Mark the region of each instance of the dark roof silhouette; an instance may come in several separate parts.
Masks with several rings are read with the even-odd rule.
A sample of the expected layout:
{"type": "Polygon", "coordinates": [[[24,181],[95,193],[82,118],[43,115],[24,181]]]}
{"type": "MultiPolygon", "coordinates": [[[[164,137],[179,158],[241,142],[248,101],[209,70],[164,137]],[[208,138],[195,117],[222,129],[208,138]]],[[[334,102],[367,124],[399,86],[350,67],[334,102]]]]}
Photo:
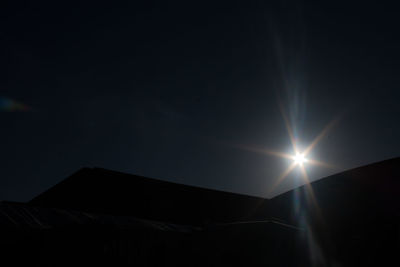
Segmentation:
{"type": "Polygon", "coordinates": [[[321,179],[278,196],[270,200],[270,215],[276,216],[292,224],[308,227],[313,233],[315,242],[325,251],[325,257],[334,258],[338,261],[345,262],[350,266],[374,266],[373,264],[384,266],[383,261],[388,263],[394,259],[395,251],[400,245],[400,158],[396,158],[353,169],[321,179]],[[376,255],[385,255],[378,264],[376,255]]]}
{"type": "Polygon", "coordinates": [[[241,266],[310,266],[305,248],[301,247],[301,242],[297,244],[299,229],[273,221],[221,224],[217,224],[200,227],[186,226],[139,219],[129,216],[120,216],[104,215],[53,208],[35,207],[19,203],[1,202],[0,207],[0,249],[3,262],[12,262],[14,266],[171,266],[220,266],[224,267],[241,266]]]}
{"type": "MultiPolygon", "coordinates": [[[[294,193],[298,201],[306,205],[310,197],[307,188],[311,186],[305,185],[276,197],[270,200],[262,198],[184,185],[98,168],[84,168],[30,201],[30,205],[59,208],[116,215],[126,215],[142,218],[182,224],[200,225],[204,223],[221,222],[230,222],[252,220],[265,220],[272,217],[281,219],[291,224],[298,224],[297,218],[293,212],[294,193]]],[[[340,220],[344,216],[369,216],[373,211],[399,214],[399,206],[396,202],[400,193],[399,165],[400,157],[357,168],[327,177],[311,183],[315,197],[328,221],[340,220]]],[[[312,206],[306,206],[310,215],[314,210],[312,206]]]]}
{"type": "Polygon", "coordinates": [[[283,218],[294,223],[297,219],[292,209],[295,200],[304,207],[302,209],[307,209],[308,213],[316,212],[310,192],[311,187],[315,198],[323,217],[328,221],[334,222],[340,218],[347,217],[367,218],[375,213],[381,216],[400,216],[400,176],[400,158],[395,158],[371,164],[339,173],[302,186],[278,196],[270,200],[270,212],[276,216],[283,218]],[[283,206],[289,208],[284,210],[283,206]]]}
{"type": "Polygon", "coordinates": [[[133,175],[97,168],[84,168],[48,190],[31,200],[28,204],[36,206],[51,207],[115,215],[129,215],[135,217],[174,223],[196,225],[212,222],[227,222],[247,220],[254,218],[267,219],[255,213],[256,208],[266,205],[267,200],[261,198],[225,192],[184,185],[133,175]]]}
{"type": "Polygon", "coordinates": [[[13,228],[17,227],[21,228],[42,229],[47,229],[63,227],[67,225],[82,226],[104,225],[105,226],[120,228],[131,228],[152,229],[160,231],[187,232],[191,232],[199,230],[200,228],[193,226],[171,224],[158,221],[153,221],[141,219],[129,216],[118,216],[106,215],[61,209],[54,208],[34,207],[21,203],[2,201],[0,204],[0,225],[4,228],[13,228]]]}
{"type": "Polygon", "coordinates": [[[69,266],[81,260],[86,265],[93,263],[106,263],[143,264],[147,266],[198,266],[258,266],[262,265],[283,266],[388,266],[398,263],[398,250],[400,243],[400,157],[372,164],[333,175],[295,189],[269,200],[260,198],[182,185],[101,169],[83,169],[35,198],[27,204],[16,204],[4,203],[0,205],[0,232],[3,236],[0,247],[11,258],[32,261],[60,266],[69,266]],[[32,257],[18,257],[24,254],[31,252],[32,257]],[[280,218],[281,222],[268,218],[280,218]],[[42,251],[50,251],[47,257],[42,251]]]}

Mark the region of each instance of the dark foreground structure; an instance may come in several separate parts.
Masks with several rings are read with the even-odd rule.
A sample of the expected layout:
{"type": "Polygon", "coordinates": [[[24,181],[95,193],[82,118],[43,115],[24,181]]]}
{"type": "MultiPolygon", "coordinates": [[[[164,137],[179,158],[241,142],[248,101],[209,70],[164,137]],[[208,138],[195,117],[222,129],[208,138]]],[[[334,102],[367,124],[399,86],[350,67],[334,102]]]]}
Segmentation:
{"type": "Polygon", "coordinates": [[[399,264],[400,238],[400,158],[373,164],[334,175],[296,189],[269,200],[260,198],[182,185],[100,169],[82,169],[27,203],[16,203],[4,202],[0,204],[0,250],[2,261],[7,266],[142,266],[391,266],[399,264]]]}

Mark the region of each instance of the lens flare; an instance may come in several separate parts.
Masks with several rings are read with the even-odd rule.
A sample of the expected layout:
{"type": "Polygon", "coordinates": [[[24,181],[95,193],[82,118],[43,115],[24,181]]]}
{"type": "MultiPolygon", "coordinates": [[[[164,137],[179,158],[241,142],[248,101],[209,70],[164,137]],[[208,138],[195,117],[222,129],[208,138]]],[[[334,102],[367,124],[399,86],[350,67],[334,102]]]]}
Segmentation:
{"type": "Polygon", "coordinates": [[[27,106],[19,102],[9,98],[4,97],[0,97],[0,111],[9,112],[16,112],[27,111],[31,109],[27,106]]]}
{"type": "Polygon", "coordinates": [[[278,176],[273,184],[268,190],[268,194],[272,194],[276,189],[296,168],[296,166],[300,169],[304,182],[309,190],[308,194],[313,195],[312,188],[308,186],[310,182],[308,175],[306,171],[305,164],[310,165],[314,165],[335,170],[339,170],[339,167],[311,158],[310,157],[311,152],[324,137],[328,135],[328,134],[340,120],[343,114],[341,114],[328,123],[309,145],[303,149],[299,149],[302,145],[295,134],[294,129],[281,101],[279,101],[279,107],[292,147],[293,154],[288,154],[283,152],[255,146],[239,144],[230,144],[230,146],[249,151],[266,155],[269,155],[292,160],[292,163],[278,176]]]}

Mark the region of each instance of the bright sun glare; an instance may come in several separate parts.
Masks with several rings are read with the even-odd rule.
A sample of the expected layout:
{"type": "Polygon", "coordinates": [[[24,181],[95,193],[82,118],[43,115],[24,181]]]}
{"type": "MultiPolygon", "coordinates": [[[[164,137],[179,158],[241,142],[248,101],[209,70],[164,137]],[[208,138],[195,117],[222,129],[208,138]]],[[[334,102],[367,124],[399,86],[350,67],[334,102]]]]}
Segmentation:
{"type": "Polygon", "coordinates": [[[303,165],[303,163],[307,162],[307,159],[306,159],[304,154],[298,153],[297,152],[295,156],[293,156],[293,158],[294,162],[298,165],[303,165]]]}
{"type": "MultiPolygon", "coordinates": [[[[282,182],[297,166],[301,172],[303,178],[305,183],[309,185],[310,181],[304,164],[316,165],[329,168],[335,168],[335,166],[308,157],[312,150],[330,130],[337,122],[340,119],[338,118],[329,123],[321,132],[311,143],[311,144],[299,153],[297,142],[289,120],[281,104],[280,108],[290,139],[295,154],[288,154],[277,151],[242,145],[235,145],[238,147],[251,151],[259,153],[267,154],[293,160],[293,161],[280,175],[275,182],[271,187],[269,192],[273,192],[282,182]]],[[[310,194],[313,194],[311,186],[308,187],[310,194]]]]}

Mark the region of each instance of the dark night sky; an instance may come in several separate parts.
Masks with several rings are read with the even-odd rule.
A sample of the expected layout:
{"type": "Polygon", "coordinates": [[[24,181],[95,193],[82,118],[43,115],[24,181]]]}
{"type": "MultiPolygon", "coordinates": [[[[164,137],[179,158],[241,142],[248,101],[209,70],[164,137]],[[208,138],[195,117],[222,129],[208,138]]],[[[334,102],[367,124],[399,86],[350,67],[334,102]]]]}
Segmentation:
{"type": "Polygon", "coordinates": [[[364,3],[352,5],[336,2],[314,4],[298,1],[282,1],[274,3],[267,1],[228,1],[224,3],[184,1],[173,4],[169,2],[133,1],[129,4],[65,2],[55,1],[26,4],[11,2],[1,4],[1,61],[0,92],[1,150],[0,199],[26,201],[82,167],[100,167],[193,185],[267,197],[289,189],[302,182],[297,169],[272,193],[268,189],[291,162],[274,156],[244,150],[237,145],[243,145],[291,153],[291,144],[279,107],[282,103],[301,146],[307,146],[333,119],[341,118],[313,150],[309,157],[335,165],[335,169],[306,165],[309,176],[313,180],[350,168],[398,156],[400,149],[400,77],[399,73],[400,47],[398,7],[364,3]]]}

